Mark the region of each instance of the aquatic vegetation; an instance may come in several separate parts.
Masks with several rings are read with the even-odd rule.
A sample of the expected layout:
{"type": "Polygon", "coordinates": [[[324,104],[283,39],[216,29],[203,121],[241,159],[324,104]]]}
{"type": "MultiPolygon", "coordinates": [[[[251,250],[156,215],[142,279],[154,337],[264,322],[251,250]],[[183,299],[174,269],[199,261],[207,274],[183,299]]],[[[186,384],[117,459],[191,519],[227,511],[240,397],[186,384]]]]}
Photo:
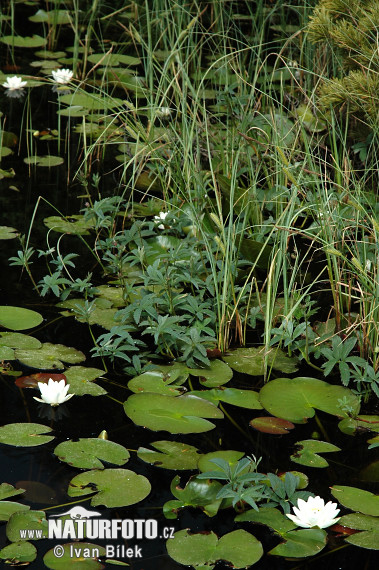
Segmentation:
{"type": "Polygon", "coordinates": [[[297,506],[293,507],[294,514],[286,514],[296,525],[305,528],[311,528],[316,526],[320,528],[326,528],[336,523],[341,518],[337,516],[341,510],[336,508],[337,504],[330,501],[325,504],[324,499],[318,496],[314,497],[310,497],[305,501],[301,499],[298,499],[297,506]]]}
{"type": "Polygon", "coordinates": [[[38,387],[41,393],[41,398],[34,397],[34,399],[42,403],[46,403],[54,407],[64,403],[74,396],[74,394],[68,394],[68,392],[70,385],[65,383],[65,380],[56,381],[50,378],[47,383],[42,382],[38,382],[38,387]]]}
{"type": "Polygon", "coordinates": [[[63,85],[68,83],[72,80],[73,76],[74,75],[72,70],[65,68],[61,68],[63,69],[52,70],[52,75],[53,79],[57,84],[61,84],[63,85]]]}
{"type": "Polygon", "coordinates": [[[27,85],[27,81],[23,81],[21,77],[15,76],[11,77],[7,77],[7,80],[2,84],[4,88],[10,91],[14,91],[19,90],[26,86],[27,85]]]}

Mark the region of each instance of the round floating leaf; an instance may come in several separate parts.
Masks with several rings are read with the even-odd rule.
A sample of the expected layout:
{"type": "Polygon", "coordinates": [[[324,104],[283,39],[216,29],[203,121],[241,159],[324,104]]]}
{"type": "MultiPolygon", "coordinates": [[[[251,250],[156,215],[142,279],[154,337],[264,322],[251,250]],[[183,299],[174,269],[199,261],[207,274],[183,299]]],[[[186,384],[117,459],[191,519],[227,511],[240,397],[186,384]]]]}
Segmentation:
{"type": "Polygon", "coordinates": [[[187,528],[175,533],[174,538],[167,541],[166,546],[169,556],[178,562],[184,565],[198,567],[213,567],[218,560],[223,560],[228,562],[235,568],[242,568],[250,566],[254,564],[260,559],[263,554],[263,549],[261,543],[251,534],[243,530],[237,530],[227,534],[219,539],[213,532],[208,533],[190,534],[187,528]]]}
{"type": "Polygon", "coordinates": [[[80,366],[73,366],[64,371],[69,385],[70,383],[70,393],[80,396],[85,395],[99,396],[108,393],[105,389],[93,382],[95,380],[105,373],[103,370],[94,368],[88,368],[80,366]]]}
{"type": "Polygon", "coordinates": [[[6,226],[0,226],[0,240],[7,240],[16,238],[19,234],[18,230],[14,228],[6,226]]]}
{"type": "Polygon", "coordinates": [[[379,432],[379,415],[363,415],[361,414],[355,418],[346,418],[340,421],[338,425],[339,429],[344,433],[348,435],[353,435],[357,431],[362,432],[363,430],[370,431],[379,432]]]}
{"type": "Polygon", "coordinates": [[[175,362],[171,365],[159,365],[155,366],[155,370],[162,372],[166,376],[175,377],[175,384],[180,385],[184,384],[188,378],[190,373],[190,369],[183,363],[179,362],[175,362]]]}
{"type": "Polygon", "coordinates": [[[8,521],[11,516],[16,512],[20,511],[29,510],[30,508],[29,506],[15,502],[2,500],[4,501],[0,501],[0,521],[8,521]]]}
{"type": "Polygon", "coordinates": [[[297,528],[297,525],[275,508],[265,508],[258,511],[251,509],[235,517],[235,521],[240,522],[253,522],[265,525],[269,527],[281,535],[297,528]]]}
{"type": "Polygon", "coordinates": [[[217,495],[222,487],[221,482],[202,479],[195,477],[191,477],[183,489],[180,486],[180,476],[175,476],[171,483],[170,488],[172,493],[177,500],[171,500],[164,504],[163,509],[165,517],[170,519],[177,518],[177,511],[188,506],[197,507],[201,507],[206,514],[211,517],[216,515],[222,502],[222,498],[217,499],[217,495]]]}
{"type": "Polygon", "coordinates": [[[341,400],[345,400],[358,414],[359,406],[359,399],[347,388],[340,386],[331,385],[326,382],[313,378],[299,377],[297,378],[280,378],[270,381],[260,390],[259,397],[261,403],[268,412],[273,415],[290,421],[296,423],[305,423],[307,419],[313,417],[315,412],[314,407],[328,413],[341,417],[347,417],[347,413],[341,407],[341,400]]]}
{"type": "Polygon", "coordinates": [[[6,526],[6,533],[7,537],[10,541],[15,542],[22,540],[20,533],[20,530],[29,530],[42,531],[42,536],[38,537],[39,533],[35,533],[34,541],[47,537],[48,533],[48,523],[45,517],[45,512],[43,511],[27,510],[29,511],[19,511],[14,513],[10,518],[6,526]]]}
{"type": "Polygon", "coordinates": [[[24,37],[11,35],[9,36],[2,36],[0,39],[1,42],[13,47],[28,48],[34,48],[43,46],[47,44],[47,39],[44,38],[37,35],[33,35],[32,37],[24,37]]]}
{"type": "Polygon", "coordinates": [[[15,565],[21,565],[26,564],[35,560],[37,556],[37,549],[32,543],[23,541],[14,542],[6,546],[0,550],[0,559],[4,560],[6,564],[15,565]]]}
{"type": "Polygon", "coordinates": [[[344,515],[338,522],[339,525],[352,529],[365,531],[363,532],[355,533],[345,538],[345,541],[356,546],[375,550],[379,550],[379,518],[358,513],[351,513],[353,514],[344,515]]]}
{"type": "Polygon", "coordinates": [[[189,470],[196,469],[200,455],[197,448],[190,445],[179,442],[174,442],[162,440],[151,443],[150,445],[159,451],[155,451],[142,447],[138,448],[137,452],[137,456],[144,461],[158,467],[177,470],[189,470]]]}
{"type": "Polygon", "coordinates": [[[32,310],[19,307],[9,306],[0,306],[0,326],[13,330],[24,330],[38,326],[43,320],[42,314],[32,310]]]}
{"type": "Polygon", "coordinates": [[[25,489],[17,488],[17,489],[11,485],[7,483],[3,483],[1,484],[0,485],[0,500],[23,493],[25,489]]]}
{"type": "MultiPolygon", "coordinates": [[[[234,350],[229,354],[223,356],[222,358],[230,367],[239,372],[255,376],[264,375],[264,353],[262,348],[248,347],[250,348],[239,348],[234,350]]],[[[273,349],[267,354],[268,367],[276,369],[289,374],[295,372],[298,367],[296,358],[289,358],[284,352],[279,349],[273,349]]]]}
{"type": "Polygon", "coordinates": [[[46,11],[40,8],[34,15],[28,18],[31,22],[38,23],[48,23],[54,25],[54,26],[66,24],[70,24],[72,20],[69,11],[65,10],[61,10],[55,9],[50,11],[46,11]]]}
{"type": "Polygon", "coordinates": [[[261,417],[255,418],[249,422],[252,427],[257,430],[264,433],[275,434],[288,434],[290,430],[294,429],[295,425],[291,422],[287,420],[281,418],[271,417],[261,417]]]}
{"type": "Polygon", "coordinates": [[[73,105],[59,110],[57,114],[61,116],[74,117],[82,117],[88,115],[90,111],[86,109],[79,105],[73,105]]]}
{"type": "Polygon", "coordinates": [[[340,448],[330,443],[316,440],[303,440],[294,444],[302,447],[291,456],[292,461],[302,465],[319,468],[328,467],[328,462],[324,458],[319,456],[317,453],[326,453],[336,451],[340,451],[340,448]]]}
{"type": "Polygon", "coordinates": [[[77,441],[66,441],[61,443],[54,449],[54,453],[62,461],[66,462],[71,466],[83,469],[104,469],[103,461],[118,465],[123,465],[128,461],[130,454],[123,446],[108,440],[96,438],[81,438],[77,441]]]}
{"type": "Polygon", "coordinates": [[[189,369],[191,375],[200,377],[200,381],[203,386],[210,388],[223,385],[230,381],[233,375],[232,369],[224,362],[222,360],[216,359],[211,362],[209,367],[205,369],[189,369]]]}
{"type": "Polygon", "coordinates": [[[4,332],[0,334],[0,346],[5,346],[14,348],[29,349],[37,349],[41,347],[42,343],[37,339],[33,337],[20,333],[4,332]]]}
{"type": "Polygon", "coordinates": [[[155,370],[151,370],[134,378],[128,382],[128,387],[132,392],[137,393],[145,392],[161,394],[172,396],[176,396],[181,394],[184,390],[180,386],[172,385],[176,378],[180,376],[180,372],[177,370],[175,374],[166,375],[160,371],[155,370]]]}
{"type": "Polygon", "coordinates": [[[131,395],[124,404],[124,409],[126,414],[135,424],[144,426],[156,431],[164,430],[174,433],[199,433],[211,430],[215,427],[214,424],[203,418],[222,418],[223,414],[218,408],[211,403],[195,396],[187,395],[176,397],[147,393],[131,395]]]}
{"type": "Polygon", "coordinates": [[[140,502],[150,493],[151,486],[147,478],[132,471],[124,469],[108,469],[101,471],[90,471],[80,474],[73,478],[69,484],[68,491],[68,495],[72,497],[86,496],[96,491],[96,493],[91,499],[91,506],[104,505],[109,508],[127,506],[140,502]]]}
{"type": "Polygon", "coordinates": [[[100,53],[98,54],[92,54],[88,57],[88,61],[95,64],[100,64],[104,66],[111,66],[116,67],[120,65],[130,65],[134,66],[138,65],[142,62],[139,58],[131,56],[120,54],[100,53]]]}
{"type": "Polygon", "coordinates": [[[189,394],[206,399],[216,404],[220,401],[237,406],[250,409],[262,409],[262,406],[258,398],[258,393],[251,390],[242,390],[234,388],[222,388],[218,389],[214,388],[213,389],[198,391],[193,391],[189,394]]]}
{"type": "Polygon", "coordinates": [[[77,93],[73,93],[62,95],[59,99],[60,103],[64,103],[71,107],[74,106],[79,106],[91,112],[96,111],[100,111],[104,112],[108,109],[112,109],[123,106],[123,102],[121,99],[114,97],[102,96],[98,96],[92,95],[88,93],[77,93]]]}
{"type": "Polygon", "coordinates": [[[40,424],[30,423],[15,423],[9,424],[0,427],[0,443],[2,443],[19,447],[31,447],[41,445],[49,442],[54,439],[54,436],[42,435],[52,431],[52,428],[40,424]]]}
{"type": "Polygon", "coordinates": [[[220,451],[212,452],[208,453],[201,456],[198,463],[198,468],[201,472],[212,471],[221,471],[221,468],[211,461],[211,459],[222,459],[229,463],[229,465],[233,465],[240,459],[244,456],[244,452],[237,451],[233,450],[218,450],[220,451]]]}
{"type": "Polygon", "coordinates": [[[19,361],[28,366],[40,369],[64,369],[63,361],[73,364],[81,362],[85,360],[85,355],[80,351],[74,348],[65,346],[60,344],[44,343],[39,349],[33,350],[25,350],[17,349],[15,352],[15,356],[19,361]]]}
{"type": "Polygon", "coordinates": [[[74,215],[64,218],[57,216],[51,216],[44,219],[44,223],[48,228],[61,233],[79,235],[88,235],[90,229],[94,228],[94,221],[90,219],[85,219],[83,215],[74,215]]]}
{"type": "Polygon", "coordinates": [[[379,516],[379,496],[375,495],[371,492],[348,486],[333,486],[331,489],[332,495],[344,506],[352,510],[361,512],[361,513],[374,516],[379,516]]]}
{"type": "Polygon", "coordinates": [[[11,360],[15,360],[14,351],[12,348],[5,346],[0,346],[0,361],[11,360]]]}
{"type": "Polygon", "coordinates": [[[54,570],[100,570],[104,568],[104,566],[98,559],[100,556],[105,558],[106,552],[105,548],[96,544],[77,542],[61,544],[50,550],[44,555],[43,560],[45,567],[54,570]]]}
{"type": "Polygon", "coordinates": [[[270,551],[269,554],[293,558],[299,558],[316,555],[325,547],[326,543],[327,535],[325,531],[321,529],[302,529],[300,530],[294,530],[283,534],[282,537],[286,542],[280,544],[270,551]]]}
{"type": "Polygon", "coordinates": [[[36,155],[35,156],[31,156],[24,159],[24,161],[26,164],[38,166],[43,167],[52,167],[61,165],[65,161],[62,157],[50,155],[41,157],[36,155]]]}

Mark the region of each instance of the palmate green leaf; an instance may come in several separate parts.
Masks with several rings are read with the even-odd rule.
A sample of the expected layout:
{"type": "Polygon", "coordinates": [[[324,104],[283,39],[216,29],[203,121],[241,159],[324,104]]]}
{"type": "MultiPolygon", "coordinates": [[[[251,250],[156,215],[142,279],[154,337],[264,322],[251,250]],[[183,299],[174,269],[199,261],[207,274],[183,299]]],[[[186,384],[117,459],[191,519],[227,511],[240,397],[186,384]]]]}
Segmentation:
{"type": "Polygon", "coordinates": [[[44,555],[43,560],[44,566],[52,570],[102,570],[104,566],[98,557],[106,557],[106,552],[105,548],[99,545],[85,542],[74,542],[60,545],[61,546],[60,557],[57,556],[57,551],[53,548],[51,549],[44,555]]]}
{"type": "Polygon", "coordinates": [[[61,443],[54,449],[54,453],[62,461],[69,464],[71,466],[83,469],[104,469],[104,465],[102,461],[118,465],[124,465],[128,460],[130,456],[128,450],[121,445],[111,441],[98,438],[81,438],[77,441],[66,441],[61,443]]]}
{"type": "Polygon", "coordinates": [[[44,320],[41,314],[32,310],[19,307],[9,306],[0,306],[0,326],[16,331],[37,327],[44,320]]]}
{"type": "Polygon", "coordinates": [[[11,445],[18,447],[32,447],[41,445],[49,442],[54,439],[54,436],[46,435],[41,435],[51,432],[52,428],[40,424],[32,423],[14,423],[12,424],[8,424],[0,427],[0,443],[11,445]]]}
{"type": "Polygon", "coordinates": [[[85,472],[76,476],[70,481],[67,494],[71,497],[81,497],[96,493],[91,499],[91,506],[104,505],[109,508],[127,506],[140,502],[150,493],[151,486],[147,478],[132,471],[124,469],[106,469],[102,471],[94,470],[85,472]]]}
{"type": "Polygon", "coordinates": [[[174,433],[199,433],[211,430],[215,427],[214,424],[204,418],[218,419],[223,417],[223,413],[215,406],[209,402],[191,395],[187,395],[175,397],[158,394],[144,393],[131,395],[124,404],[124,411],[135,424],[144,426],[156,431],[164,430],[174,433]]]}
{"type": "Polygon", "coordinates": [[[205,534],[201,533],[197,534],[192,534],[186,529],[175,533],[174,538],[167,541],[166,546],[169,556],[181,564],[198,568],[212,568],[218,560],[226,561],[234,568],[245,568],[254,564],[263,556],[263,549],[261,543],[252,535],[244,530],[239,530],[233,531],[225,535],[218,539],[216,534],[212,532],[205,534]]]}
{"type": "Polygon", "coordinates": [[[32,543],[23,541],[17,541],[19,542],[14,542],[6,546],[0,550],[0,557],[6,564],[13,565],[17,565],[26,564],[31,562],[35,560],[37,556],[37,549],[32,543]]]}
{"type": "Polygon", "coordinates": [[[289,420],[294,423],[305,423],[307,419],[313,417],[315,413],[315,408],[340,417],[348,417],[348,413],[342,409],[341,403],[344,399],[355,412],[359,413],[359,398],[355,395],[347,388],[341,386],[331,385],[329,383],[313,378],[299,377],[297,378],[279,378],[271,381],[264,385],[259,394],[259,399],[264,408],[271,414],[277,417],[289,420]]]}
{"type": "Polygon", "coordinates": [[[137,456],[144,461],[158,467],[162,468],[178,470],[191,470],[197,468],[199,459],[202,457],[197,448],[193,446],[179,442],[175,442],[163,440],[161,441],[152,442],[150,445],[159,451],[154,451],[144,447],[139,447],[137,451],[137,456]]]}
{"type": "Polygon", "coordinates": [[[305,440],[296,442],[295,446],[301,446],[301,449],[298,450],[290,457],[293,462],[311,467],[321,468],[330,466],[324,458],[319,456],[318,453],[327,453],[341,450],[340,448],[328,442],[313,440],[305,440]]]}

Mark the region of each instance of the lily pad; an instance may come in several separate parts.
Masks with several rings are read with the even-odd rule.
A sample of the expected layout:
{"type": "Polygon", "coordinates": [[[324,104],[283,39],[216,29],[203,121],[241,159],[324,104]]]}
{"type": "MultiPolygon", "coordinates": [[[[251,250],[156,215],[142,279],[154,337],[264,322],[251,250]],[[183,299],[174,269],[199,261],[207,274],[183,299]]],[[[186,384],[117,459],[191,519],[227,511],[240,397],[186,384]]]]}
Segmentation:
{"type": "Polygon", "coordinates": [[[5,346],[13,348],[28,349],[37,349],[41,347],[42,343],[37,339],[31,336],[20,333],[8,332],[0,333],[0,346],[5,346]]]}
{"type": "Polygon", "coordinates": [[[341,386],[332,385],[324,381],[306,377],[300,377],[296,378],[280,378],[270,381],[260,390],[259,397],[261,403],[268,412],[273,415],[290,421],[294,423],[305,423],[307,419],[313,417],[315,413],[315,408],[340,417],[347,417],[348,414],[341,408],[341,401],[345,399],[349,405],[358,413],[359,409],[359,398],[348,389],[341,386]]]}
{"type": "Polygon", "coordinates": [[[321,529],[302,529],[300,530],[295,530],[284,533],[281,537],[286,541],[273,548],[268,554],[294,558],[301,558],[318,554],[326,545],[327,535],[325,531],[321,529]]]}
{"type": "Polygon", "coordinates": [[[316,440],[304,440],[295,443],[296,446],[301,446],[301,449],[297,451],[291,456],[291,460],[296,463],[307,466],[321,468],[329,466],[328,462],[322,457],[317,454],[320,453],[325,453],[337,451],[340,451],[340,448],[330,443],[316,440]]]}
{"type": "Polygon", "coordinates": [[[150,445],[159,451],[154,451],[144,447],[139,447],[137,451],[137,456],[144,461],[158,467],[162,468],[178,470],[189,470],[196,469],[200,455],[197,448],[193,446],[179,442],[175,442],[162,440],[151,443],[150,445]]]}
{"type": "MultiPolygon", "coordinates": [[[[248,347],[250,348],[239,348],[221,358],[233,369],[239,372],[255,376],[264,375],[265,371],[264,364],[264,354],[261,348],[248,347]]],[[[273,349],[267,356],[267,360],[268,366],[288,374],[295,372],[298,367],[296,358],[289,358],[284,352],[279,349],[273,349]]]]}
{"type": "Polygon", "coordinates": [[[258,511],[254,509],[250,509],[241,514],[237,515],[235,518],[235,522],[250,522],[262,524],[267,526],[274,530],[277,533],[281,535],[297,528],[297,525],[275,508],[265,508],[258,511]]]}
{"type": "Polygon", "coordinates": [[[88,368],[80,366],[74,366],[68,368],[65,372],[68,384],[70,384],[70,393],[80,396],[87,395],[97,396],[104,395],[108,392],[103,388],[93,382],[105,373],[103,370],[95,368],[88,368]]]}
{"type": "Polygon", "coordinates": [[[24,540],[19,531],[29,530],[40,531],[42,535],[38,536],[39,533],[35,532],[33,540],[39,540],[46,537],[48,534],[48,523],[45,517],[45,511],[28,510],[26,511],[19,511],[14,513],[10,518],[6,526],[6,533],[8,540],[15,542],[24,540]]]}
{"type": "Polygon", "coordinates": [[[15,360],[14,351],[12,348],[5,346],[0,346],[0,361],[11,360],[15,360]]]}
{"type": "Polygon", "coordinates": [[[348,486],[333,486],[331,489],[332,495],[344,506],[352,510],[365,514],[378,517],[379,515],[379,496],[368,491],[348,486]]]}
{"type": "Polygon", "coordinates": [[[221,468],[211,461],[213,459],[222,459],[227,462],[231,465],[233,465],[240,459],[244,456],[244,452],[237,451],[233,450],[221,450],[212,452],[202,455],[199,459],[198,465],[198,469],[202,472],[213,471],[220,471],[221,473],[221,468]]]}
{"type": "Polygon", "coordinates": [[[60,550],[57,551],[56,547],[49,550],[43,557],[43,562],[46,567],[52,570],[100,570],[104,568],[104,565],[100,562],[98,558],[107,556],[105,548],[96,544],[79,542],[73,542],[59,545],[60,550]],[[57,552],[59,552],[59,557],[57,556],[57,552]]]}
{"type": "Polygon", "coordinates": [[[176,500],[170,500],[163,505],[163,512],[165,517],[169,519],[176,519],[179,510],[189,506],[201,508],[210,518],[216,515],[222,503],[222,498],[216,498],[222,487],[221,483],[207,479],[199,479],[196,477],[191,477],[183,489],[179,486],[181,477],[175,476],[171,483],[170,489],[176,500]]]}
{"type": "Polygon", "coordinates": [[[192,391],[190,394],[210,401],[216,404],[220,401],[233,405],[249,409],[262,409],[262,406],[259,400],[259,396],[257,392],[250,390],[245,390],[234,388],[225,388],[223,387],[218,389],[214,388],[208,390],[196,391],[192,391]]]}
{"type": "Polygon", "coordinates": [[[102,471],[94,470],[79,474],[70,481],[67,494],[71,497],[79,497],[88,495],[97,492],[91,499],[91,506],[104,505],[109,508],[127,506],[140,502],[150,493],[151,486],[147,478],[132,471],[124,469],[107,469],[102,471]]]}
{"type": "Polygon", "coordinates": [[[27,350],[17,349],[15,352],[15,357],[24,364],[31,367],[41,369],[64,369],[63,361],[71,364],[75,364],[84,361],[86,357],[82,352],[74,348],[59,344],[43,343],[39,349],[33,350],[27,350]]]}
{"type": "Polygon", "coordinates": [[[199,433],[211,430],[216,426],[205,418],[219,419],[223,417],[223,413],[218,408],[208,401],[189,395],[175,397],[158,394],[144,393],[131,395],[124,404],[124,409],[126,414],[135,424],[144,426],[155,431],[165,430],[174,433],[199,433]]]}
{"type": "Polygon", "coordinates": [[[60,103],[64,103],[71,107],[72,106],[79,106],[83,108],[92,112],[95,111],[102,111],[104,112],[108,109],[112,109],[123,106],[123,101],[120,99],[115,97],[101,96],[92,95],[88,93],[83,93],[76,92],[72,93],[63,95],[59,98],[60,103]]]}
{"type": "Polygon", "coordinates": [[[6,546],[0,550],[0,557],[6,564],[15,565],[21,565],[29,563],[35,560],[37,556],[37,549],[32,543],[23,541],[17,541],[19,542],[14,542],[6,546]]]}
{"type": "Polygon", "coordinates": [[[41,445],[49,442],[54,439],[54,436],[42,435],[52,431],[52,428],[40,424],[32,423],[15,423],[9,424],[0,427],[0,443],[11,445],[18,447],[31,447],[41,445]]]}
{"type": "Polygon", "coordinates": [[[7,36],[2,36],[0,39],[1,42],[5,44],[13,47],[28,48],[34,48],[43,46],[47,44],[47,39],[37,35],[33,35],[32,37],[26,37],[11,35],[7,36]]]}
{"type": "Polygon", "coordinates": [[[24,163],[31,165],[43,167],[49,167],[47,168],[58,166],[63,164],[64,160],[62,157],[50,155],[44,156],[40,156],[34,155],[36,156],[31,156],[24,159],[24,163]]]}
{"type": "Polygon", "coordinates": [[[54,26],[66,24],[70,24],[72,20],[70,14],[68,10],[62,10],[56,9],[48,11],[42,10],[44,9],[40,9],[33,15],[28,18],[31,22],[40,23],[48,23],[54,25],[54,26]]]}
{"type": "Polygon", "coordinates": [[[233,375],[233,371],[226,363],[219,359],[215,359],[210,362],[210,366],[205,369],[189,369],[191,375],[200,377],[200,381],[202,385],[208,388],[216,387],[225,384],[230,381],[233,375]]]}
{"type": "Polygon", "coordinates": [[[44,320],[41,314],[32,310],[19,307],[9,306],[0,306],[0,326],[13,330],[24,330],[38,326],[44,320]]]}
{"type": "Polygon", "coordinates": [[[279,418],[268,416],[262,417],[255,418],[248,423],[255,429],[263,433],[276,434],[288,434],[290,430],[294,429],[295,425],[290,421],[279,418]]]}
{"type": "Polygon", "coordinates": [[[348,528],[363,531],[358,533],[353,534],[345,538],[345,541],[356,546],[374,550],[379,550],[379,517],[371,516],[359,513],[353,513],[342,516],[338,522],[338,524],[348,528]]]}
{"type": "Polygon", "coordinates": [[[155,370],[151,370],[134,378],[128,382],[128,388],[135,393],[141,393],[145,392],[161,394],[172,396],[177,396],[183,393],[183,388],[174,384],[176,378],[180,376],[180,371],[178,370],[170,374],[164,374],[163,372],[155,370]]]}
{"type": "Polygon", "coordinates": [[[28,510],[31,508],[27,505],[26,505],[16,502],[10,501],[6,501],[2,500],[4,501],[0,501],[0,521],[8,521],[11,516],[16,512],[21,511],[28,510]]]}
{"type": "Polygon", "coordinates": [[[21,494],[24,492],[24,489],[16,488],[11,485],[7,483],[3,483],[1,484],[0,485],[0,500],[2,500],[9,497],[21,494]]]}
{"type": "Polygon", "coordinates": [[[244,568],[253,565],[260,559],[263,554],[263,549],[261,543],[252,535],[246,531],[240,529],[229,533],[218,539],[217,535],[211,531],[210,533],[204,533],[192,534],[186,529],[175,533],[174,538],[167,541],[166,546],[169,556],[177,562],[187,566],[212,568],[218,560],[226,561],[235,568],[244,568]]]}
{"type": "Polygon", "coordinates": [[[95,64],[100,64],[104,66],[111,66],[116,67],[120,65],[120,64],[128,66],[129,65],[135,66],[140,64],[142,62],[139,58],[127,55],[120,54],[102,53],[92,54],[88,57],[88,61],[95,64]]]}
{"type": "Polygon", "coordinates": [[[54,449],[54,453],[62,461],[69,464],[71,466],[83,469],[104,469],[104,465],[102,461],[118,465],[123,465],[128,461],[130,454],[123,446],[108,440],[96,438],[81,438],[77,441],[66,441],[61,443],[54,449]]]}
{"type": "Polygon", "coordinates": [[[51,216],[44,219],[44,223],[48,228],[58,232],[66,234],[83,235],[88,235],[90,229],[94,228],[95,225],[93,219],[85,219],[83,215],[72,215],[66,218],[63,218],[59,216],[51,216]]]}
{"type": "Polygon", "coordinates": [[[7,240],[16,238],[19,234],[18,230],[12,227],[4,226],[0,226],[0,240],[7,240]]]}
{"type": "Polygon", "coordinates": [[[356,431],[360,432],[367,431],[379,432],[379,415],[360,415],[355,418],[346,418],[340,421],[338,425],[339,429],[344,433],[348,435],[353,435],[356,431]]]}

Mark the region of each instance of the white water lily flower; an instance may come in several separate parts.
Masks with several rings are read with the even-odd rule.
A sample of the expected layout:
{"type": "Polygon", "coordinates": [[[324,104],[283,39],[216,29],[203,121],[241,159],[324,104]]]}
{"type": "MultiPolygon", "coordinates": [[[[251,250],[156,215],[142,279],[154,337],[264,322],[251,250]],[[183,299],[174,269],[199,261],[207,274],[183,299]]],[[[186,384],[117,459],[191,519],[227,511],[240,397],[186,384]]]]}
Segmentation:
{"type": "Polygon", "coordinates": [[[23,87],[27,85],[27,81],[23,81],[21,77],[15,76],[11,77],[8,77],[6,81],[1,85],[7,89],[11,91],[19,90],[23,88],[23,87]]]}
{"type": "Polygon", "coordinates": [[[55,82],[59,84],[66,84],[70,82],[73,76],[73,72],[69,69],[58,69],[52,71],[52,75],[55,82]]]}
{"type": "MultiPolygon", "coordinates": [[[[160,212],[158,216],[154,216],[154,220],[155,222],[159,222],[163,220],[167,217],[168,213],[169,212],[160,212]]],[[[165,229],[165,225],[161,224],[159,226],[158,224],[158,229],[162,229],[161,230],[165,229]]]]}
{"type": "Polygon", "coordinates": [[[287,514],[286,516],[291,519],[294,523],[303,528],[319,527],[320,529],[328,527],[336,523],[340,517],[336,517],[341,510],[337,508],[337,503],[333,503],[330,501],[325,504],[323,499],[319,496],[314,497],[309,497],[307,501],[300,499],[298,499],[297,507],[293,507],[294,514],[287,514]]]}
{"type": "Polygon", "coordinates": [[[44,403],[49,404],[54,407],[69,400],[74,394],[67,395],[68,389],[70,388],[70,384],[65,384],[65,380],[55,381],[51,378],[50,378],[47,384],[45,383],[38,382],[38,386],[40,390],[41,394],[41,398],[34,397],[34,399],[40,402],[44,403]]]}

